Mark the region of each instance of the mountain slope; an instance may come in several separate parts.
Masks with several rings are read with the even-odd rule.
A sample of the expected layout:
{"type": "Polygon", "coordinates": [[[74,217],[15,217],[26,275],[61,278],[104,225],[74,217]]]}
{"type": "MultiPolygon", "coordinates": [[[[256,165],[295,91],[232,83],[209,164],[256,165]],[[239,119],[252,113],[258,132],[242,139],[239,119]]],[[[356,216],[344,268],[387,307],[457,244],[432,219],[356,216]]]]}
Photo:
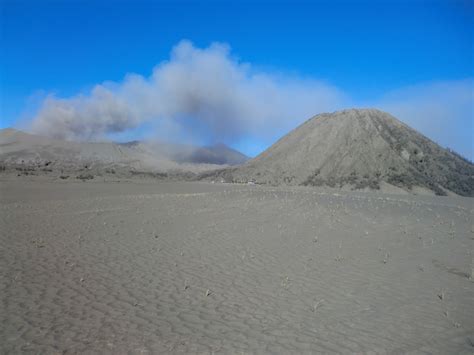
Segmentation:
{"type": "Polygon", "coordinates": [[[258,183],[319,186],[326,185],[333,187],[371,188],[376,190],[383,182],[409,190],[418,186],[442,195],[448,190],[460,195],[474,196],[474,165],[458,155],[443,148],[387,113],[373,109],[351,109],[328,114],[321,114],[312,118],[286,135],[264,152],[241,167],[219,171],[215,175],[234,181],[254,181],[258,183]]]}

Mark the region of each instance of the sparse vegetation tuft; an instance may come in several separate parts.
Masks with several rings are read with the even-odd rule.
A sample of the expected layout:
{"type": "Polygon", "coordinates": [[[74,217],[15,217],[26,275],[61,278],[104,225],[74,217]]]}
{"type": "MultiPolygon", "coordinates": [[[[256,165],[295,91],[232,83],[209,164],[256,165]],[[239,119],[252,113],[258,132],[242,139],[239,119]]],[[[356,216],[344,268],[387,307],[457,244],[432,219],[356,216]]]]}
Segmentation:
{"type": "Polygon", "coordinates": [[[93,179],[95,177],[91,174],[81,174],[76,177],[76,178],[81,180],[84,181],[93,179]]]}

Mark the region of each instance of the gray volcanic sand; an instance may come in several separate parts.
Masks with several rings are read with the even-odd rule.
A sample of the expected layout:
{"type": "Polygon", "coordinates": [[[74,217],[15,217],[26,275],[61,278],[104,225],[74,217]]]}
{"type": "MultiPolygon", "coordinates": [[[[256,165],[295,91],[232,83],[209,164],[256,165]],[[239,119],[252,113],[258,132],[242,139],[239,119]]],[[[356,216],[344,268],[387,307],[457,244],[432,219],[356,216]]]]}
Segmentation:
{"type": "Polygon", "coordinates": [[[194,183],[57,183],[21,180],[1,182],[0,247],[0,353],[241,353],[366,353],[474,353],[474,283],[468,279],[471,269],[473,200],[465,198],[401,196],[301,188],[277,188],[254,186],[194,183]]]}

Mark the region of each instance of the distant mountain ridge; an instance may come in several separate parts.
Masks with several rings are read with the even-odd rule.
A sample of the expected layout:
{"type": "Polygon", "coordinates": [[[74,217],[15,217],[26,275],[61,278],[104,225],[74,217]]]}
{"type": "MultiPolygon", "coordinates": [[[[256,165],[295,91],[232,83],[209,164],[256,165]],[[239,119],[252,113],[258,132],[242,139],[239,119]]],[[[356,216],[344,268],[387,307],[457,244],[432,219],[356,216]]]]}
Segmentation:
{"type": "Polygon", "coordinates": [[[441,196],[451,192],[465,196],[474,196],[474,164],[449,150],[443,148],[389,114],[375,109],[350,109],[331,113],[324,113],[313,117],[283,137],[257,157],[238,167],[225,169],[210,173],[203,173],[202,178],[219,178],[229,181],[251,181],[263,184],[321,186],[379,189],[381,185],[388,184],[410,191],[417,187],[429,190],[441,196]]]}
{"type": "Polygon", "coordinates": [[[139,147],[152,153],[160,154],[166,156],[171,160],[180,163],[203,164],[228,165],[237,165],[245,163],[249,158],[237,150],[233,149],[222,143],[209,146],[202,146],[202,147],[184,144],[171,143],[147,141],[133,141],[122,145],[139,147]]]}
{"type": "Polygon", "coordinates": [[[22,164],[27,165],[40,165],[47,164],[52,167],[56,166],[62,169],[72,169],[84,166],[93,165],[97,167],[115,166],[146,171],[167,171],[171,170],[200,171],[226,165],[241,164],[248,159],[245,155],[224,145],[209,147],[199,147],[188,145],[136,141],[125,143],[103,142],[87,142],[65,141],[27,133],[10,128],[0,130],[0,163],[6,165],[22,164]]]}

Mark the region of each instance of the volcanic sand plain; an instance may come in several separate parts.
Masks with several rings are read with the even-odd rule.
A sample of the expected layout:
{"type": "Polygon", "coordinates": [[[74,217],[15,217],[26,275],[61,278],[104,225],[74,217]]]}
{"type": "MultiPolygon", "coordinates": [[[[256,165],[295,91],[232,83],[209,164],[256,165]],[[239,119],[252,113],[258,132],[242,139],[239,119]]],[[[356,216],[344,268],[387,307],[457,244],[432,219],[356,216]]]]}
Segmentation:
{"type": "Polygon", "coordinates": [[[1,181],[0,186],[0,353],[108,353],[112,354],[177,353],[459,353],[472,354],[474,350],[474,282],[470,280],[473,244],[473,200],[469,198],[398,195],[313,188],[269,187],[252,185],[164,182],[56,182],[23,179],[1,181]]]}

